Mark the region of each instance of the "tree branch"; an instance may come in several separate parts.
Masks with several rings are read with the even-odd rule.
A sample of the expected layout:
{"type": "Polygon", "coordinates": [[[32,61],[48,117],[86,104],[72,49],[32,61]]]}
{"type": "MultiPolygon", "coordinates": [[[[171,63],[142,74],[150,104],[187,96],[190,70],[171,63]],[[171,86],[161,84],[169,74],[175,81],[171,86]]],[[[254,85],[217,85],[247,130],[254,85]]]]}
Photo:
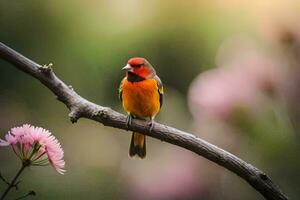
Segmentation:
{"type": "Polygon", "coordinates": [[[13,65],[22,71],[37,79],[57,96],[57,99],[66,105],[70,110],[69,116],[72,123],[76,122],[80,118],[87,118],[101,123],[106,126],[109,126],[125,130],[129,130],[139,132],[154,138],[182,147],[208,159],[209,160],[231,171],[245,180],[255,189],[263,195],[267,200],[284,200],[288,199],[264,172],[247,163],[234,155],[193,135],[168,126],[155,122],[153,130],[150,133],[146,122],[142,120],[134,119],[133,118],[131,126],[127,129],[126,122],[126,117],[110,108],[97,105],[85,99],[76,93],[71,87],[67,85],[54,74],[50,64],[42,66],[27,58],[0,42],[0,57],[13,65]]]}

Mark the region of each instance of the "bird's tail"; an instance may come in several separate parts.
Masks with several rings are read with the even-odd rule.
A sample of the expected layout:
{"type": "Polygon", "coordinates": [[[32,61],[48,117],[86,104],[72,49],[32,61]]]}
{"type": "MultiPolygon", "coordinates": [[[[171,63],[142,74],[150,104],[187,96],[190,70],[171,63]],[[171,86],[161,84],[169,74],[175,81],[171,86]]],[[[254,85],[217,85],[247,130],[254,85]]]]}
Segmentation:
{"type": "Polygon", "coordinates": [[[132,157],[136,155],[137,155],[141,158],[144,158],[146,155],[146,139],[145,135],[135,132],[133,132],[132,135],[130,146],[129,152],[129,156],[132,157]]]}

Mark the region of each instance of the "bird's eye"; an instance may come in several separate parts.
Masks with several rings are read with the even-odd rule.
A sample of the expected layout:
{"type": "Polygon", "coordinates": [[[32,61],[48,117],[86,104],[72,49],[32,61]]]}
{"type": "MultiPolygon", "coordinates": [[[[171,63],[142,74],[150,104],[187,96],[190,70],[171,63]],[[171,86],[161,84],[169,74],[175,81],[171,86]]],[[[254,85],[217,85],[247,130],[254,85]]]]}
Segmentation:
{"type": "Polygon", "coordinates": [[[131,66],[134,67],[138,68],[144,65],[142,64],[136,64],[131,66]]]}

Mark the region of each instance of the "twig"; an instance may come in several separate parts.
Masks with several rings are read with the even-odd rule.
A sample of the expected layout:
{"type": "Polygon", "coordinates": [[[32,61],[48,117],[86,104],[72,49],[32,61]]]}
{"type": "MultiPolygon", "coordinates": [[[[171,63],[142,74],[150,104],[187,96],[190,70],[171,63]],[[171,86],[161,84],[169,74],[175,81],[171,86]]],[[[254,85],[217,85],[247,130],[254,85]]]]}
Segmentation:
{"type": "Polygon", "coordinates": [[[29,196],[36,196],[36,193],[33,191],[29,191],[28,193],[24,195],[19,197],[16,199],[14,200],[18,200],[23,199],[29,196]]]}
{"type": "Polygon", "coordinates": [[[8,185],[10,184],[3,176],[1,172],[0,173],[0,179],[5,183],[8,185]]]}
{"type": "Polygon", "coordinates": [[[28,165],[24,164],[24,162],[23,162],[21,167],[15,176],[12,181],[8,186],[0,198],[1,200],[5,200],[3,199],[7,196],[8,192],[12,189],[11,188],[15,187],[17,180],[21,174],[28,165]]]}
{"type": "MultiPolygon", "coordinates": [[[[249,183],[252,187],[262,194],[267,200],[284,200],[288,199],[264,172],[247,163],[234,155],[208,142],[193,135],[165,125],[155,122],[154,127],[150,133],[146,122],[138,119],[133,119],[129,130],[138,132],[184,148],[204,157],[217,164],[231,171],[239,176],[249,183]]],[[[80,118],[87,118],[101,123],[106,126],[114,127],[119,129],[128,130],[126,123],[126,117],[110,108],[97,105],[83,98],[56,76],[50,66],[42,66],[25,57],[2,43],[0,43],[0,57],[13,65],[22,71],[37,79],[55,94],[58,100],[64,103],[70,110],[69,116],[72,123],[74,123],[80,118]]]]}
{"type": "MultiPolygon", "coordinates": [[[[10,185],[10,184],[4,177],[1,173],[0,171],[0,178],[5,184],[10,185]]],[[[12,186],[15,187],[16,190],[18,190],[18,184],[22,181],[19,181],[12,186]]]]}

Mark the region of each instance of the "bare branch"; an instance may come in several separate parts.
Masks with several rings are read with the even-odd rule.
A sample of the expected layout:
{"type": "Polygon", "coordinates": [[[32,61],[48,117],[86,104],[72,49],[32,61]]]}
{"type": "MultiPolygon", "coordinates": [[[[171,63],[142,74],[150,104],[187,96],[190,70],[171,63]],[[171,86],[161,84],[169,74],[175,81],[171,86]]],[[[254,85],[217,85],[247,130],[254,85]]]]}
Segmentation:
{"type": "MultiPolygon", "coordinates": [[[[150,133],[146,122],[138,119],[133,119],[129,130],[139,132],[154,138],[182,147],[208,159],[209,160],[231,171],[245,180],[255,189],[263,195],[267,200],[284,200],[288,199],[264,172],[247,163],[234,155],[189,133],[184,132],[174,128],[155,122],[153,130],[150,133]]],[[[76,93],[73,88],[67,85],[55,75],[51,67],[51,64],[42,66],[25,57],[2,43],[0,43],[0,57],[13,65],[22,71],[37,79],[55,94],[58,100],[64,103],[70,110],[69,116],[72,123],[76,122],[80,118],[87,118],[101,123],[106,126],[109,126],[125,130],[128,130],[126,123],[126,117],[110,108],[97,105],[85,99],[76,93]]]]}

